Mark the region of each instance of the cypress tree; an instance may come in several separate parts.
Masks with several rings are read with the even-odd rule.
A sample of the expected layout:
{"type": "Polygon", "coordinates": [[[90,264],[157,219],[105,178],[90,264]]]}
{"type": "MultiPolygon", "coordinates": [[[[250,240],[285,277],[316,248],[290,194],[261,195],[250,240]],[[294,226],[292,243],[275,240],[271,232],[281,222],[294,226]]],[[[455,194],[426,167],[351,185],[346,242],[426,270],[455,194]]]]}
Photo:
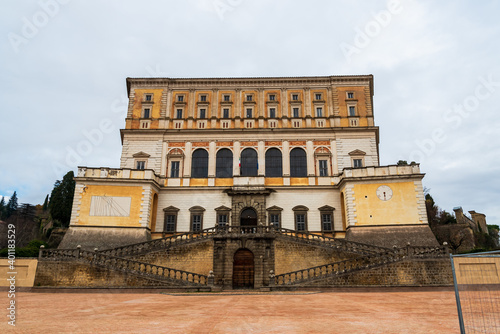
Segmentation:
{"type": "Polygon", "coordinates": [[[74,174],[72,170],[64,176],[62,181],[56,181],[53,188],[50,198],[49,208],[52,219],[59,221],[64,226],[69,226],[71,215],[72,206],[75,187],[74,174]]]}
{"type": "Polygon", "coordinates": [[[42,207],[43,212],[46,212],[48,208],[49,202],[49,195],[47,194],[42,207]]]}
{"type": "Polygon", "coordinates": [[[6,207],[6,211],[5,218],[9,218],[17,209],[18,207],[18,203],[17,194],[15,190],[12,196],[9,200],[6,207]]]}
{"type": "Polygon", "coordinates": [[[4,219],[5,211],[5,201],[3,196],[0,202],[0,220],[3,219],[4,219]]]}

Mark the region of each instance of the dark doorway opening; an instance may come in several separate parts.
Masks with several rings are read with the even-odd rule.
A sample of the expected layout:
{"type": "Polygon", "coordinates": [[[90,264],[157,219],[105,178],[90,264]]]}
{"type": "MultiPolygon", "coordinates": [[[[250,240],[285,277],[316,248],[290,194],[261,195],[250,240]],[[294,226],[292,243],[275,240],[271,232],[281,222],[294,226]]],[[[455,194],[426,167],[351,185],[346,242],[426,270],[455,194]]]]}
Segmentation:
{"type": "Polygon", "coordinates": [[[233,265],[233,289],[237,289],[254,288],[254,255],[250,250],[246,249],[240,249],[234,254],[233,265]]]}
{"type": "Polygon", "coordinates": [[[257,226],[257,215],[256,211],[252,208],[246,208],[241,212],[240,217],[240,226],[245,226],[250,227],[257,226]]]}

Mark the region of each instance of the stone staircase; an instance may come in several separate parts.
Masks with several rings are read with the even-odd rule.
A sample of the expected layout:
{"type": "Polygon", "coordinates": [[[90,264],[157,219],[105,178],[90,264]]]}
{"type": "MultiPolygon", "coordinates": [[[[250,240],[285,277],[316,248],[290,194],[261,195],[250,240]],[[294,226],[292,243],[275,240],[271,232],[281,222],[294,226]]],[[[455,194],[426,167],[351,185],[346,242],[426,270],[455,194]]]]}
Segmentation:
{"type": "Polygon", "coordinates": [[[434,247],[408,246],[401,248],[396,248],[368,256],[359,257],[328,264],[313,267],[274,276],[271,280],[271,284],[275,286],[282,286],[299,285],[310,282],[321,280],[330,277],[347,275],[357,271],[367,270],[392,263],[399,262],[409,259],[441,259],[449,257],[448,247],[444,246],[434,247]]]}
{"type": "Polygon", "coordinates": [[[123,272],[158,282],[171,283],[181,286],[206,286],[208,283],[208,277],[204,275],[146,263],[129,259],[117,257],[97,252],[87,251],[79,249],[40,249],[39,261],[76,261],[86,263],[90,265],[123,272]]]}
{"type": "Polygon", "coordinates": [[[294,230],[269,226],[246,227],[236,226],[227,226],[223,227],[215,227],[204,229],[198,232],[187,232],[167,237],[139,243],[103,250],[98,253],[118,257],[125,257],[146,254],[152,252],[211,239],[216,236],[221,237],[238,237],[244,235],[248,238],[258,238],[262,236],[271,234],[277,237],[305,244],[347,252],[366,256],[376,254],[387,252],[388,248],[366,244],[304,232],[298,232],[294,230]]]}

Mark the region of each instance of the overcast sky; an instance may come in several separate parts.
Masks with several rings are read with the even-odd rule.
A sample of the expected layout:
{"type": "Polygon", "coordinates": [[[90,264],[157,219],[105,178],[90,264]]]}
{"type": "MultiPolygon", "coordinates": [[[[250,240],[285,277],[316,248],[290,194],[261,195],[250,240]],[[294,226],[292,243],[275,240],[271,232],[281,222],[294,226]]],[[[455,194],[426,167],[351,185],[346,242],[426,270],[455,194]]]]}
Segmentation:
{"type": "Polygon", "coordinates": [[[380,164],[393,164],[400,160],[417,161],[426,175],[423,181],[439,206],[448,211],[458,206],[486,214],[488,224],[500,224],[500,53],[500,1],[381,1],[325,0],[317,1],[253,0],[121,1],[59,0],[23,1],[11,0],[1,2],[0,19],[0,76],[0,196],[9,196],[16,190],[20,202],[41,203],[53,187],[53,183],[78,166],[118,167],[121,148],[119,129],[123,128],[126,111],[126,77],[199,77],[310,76],[373,74],[375,85],[374,108],[375,122],[380,128],[380,164]],[[89,144],[86,134],[98,129],[102,122],[112,123],[112,129],[89,144]]]}

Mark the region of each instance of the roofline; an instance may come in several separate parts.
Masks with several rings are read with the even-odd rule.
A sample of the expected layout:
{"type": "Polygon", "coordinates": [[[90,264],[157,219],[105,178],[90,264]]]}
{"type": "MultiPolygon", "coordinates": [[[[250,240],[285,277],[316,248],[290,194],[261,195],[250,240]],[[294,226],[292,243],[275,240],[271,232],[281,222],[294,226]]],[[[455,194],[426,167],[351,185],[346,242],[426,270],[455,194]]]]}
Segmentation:
{"type": "Polygon", "coordinates": [[[373,96],[374,92],[373,81],[373,77],[372,73],[367,75],[342,75],[320,76],[306,76],[284,77],[217,77],[195,78],[180,78],[158,77],[150,77],[148,78],[144,77],[134,78],[128,77],[126,78],[127,88],[127,94],[130,95],[131,83],[147,83],[166,84],[179,82],[202,81],[229,81],[233,82],[244,81],[252,81],[256,82],[263,81],[305,81],[314,80],[312,81],[323,80],[336,81],[344,79],[345,80],[351,80],[355,79],[362,80],[370,80],[370,85],[371,95],[373,96]]]}

